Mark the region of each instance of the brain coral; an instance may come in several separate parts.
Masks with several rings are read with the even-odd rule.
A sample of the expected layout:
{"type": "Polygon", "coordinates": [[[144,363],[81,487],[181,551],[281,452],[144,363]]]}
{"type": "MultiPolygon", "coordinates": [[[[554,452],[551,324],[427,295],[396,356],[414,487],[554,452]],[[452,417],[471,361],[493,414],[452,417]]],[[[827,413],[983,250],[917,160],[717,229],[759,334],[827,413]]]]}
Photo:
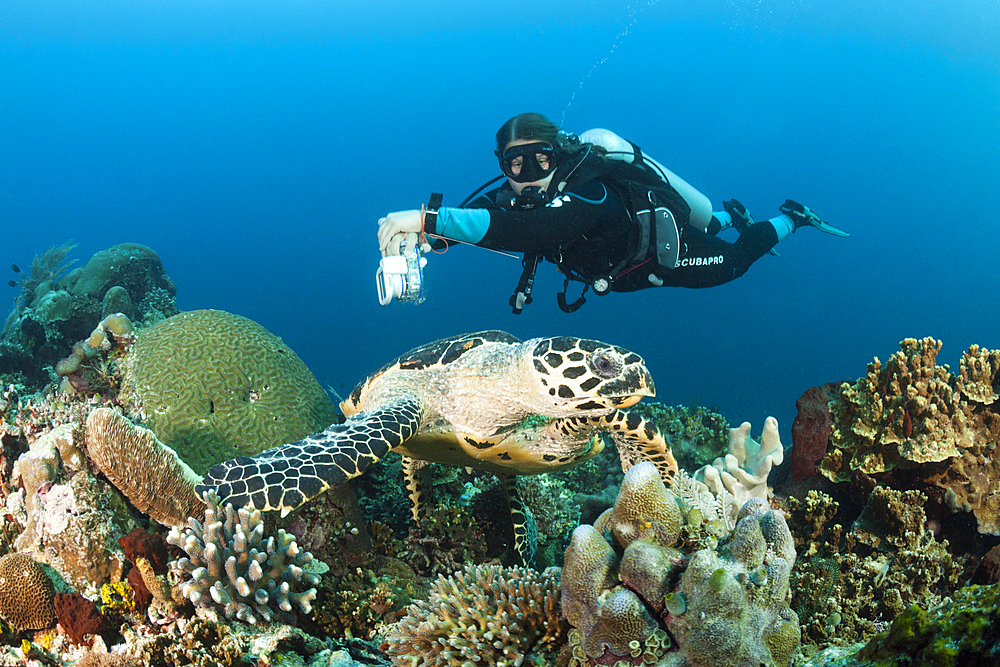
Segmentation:
{"type": "Polygon", "coordinates": [[[47,629],[56,623],[54,597],[55,593],[52,581],[38,563],[26,555],[18,553],[10,553],[0,558],[0,613],[16,630],[39,629],[47,629]]]}
{"type": "Polygon", "coordinates": [[[135,411],[140,411],[152,431],[198,474],[204,474],[210,466],[240,455],[251,455],[321,430],[335,421],[335,409],[329,397],[299,357],[278,338],[258,324],[240,316],[216,310],[201,310],[181,313],[142,331],[126,358],[122,399],[135,411]]]}
{"type": "Polygon", "coordinates": [[[528,569],[479,565],[469,566],[447,578],[442,575],[433,583],[429,598],[412,604],[407,615],[388,633],[389,653],[395,667],[411,667],[417,664],[456,667],[472,664],[506,666],[529,664],[552,664],[552,657],[541,654],[564,643],[567,627],[559,615],[560,583],[558,569],[552,568],[543,573],[528,569]],[[532,658],[550,659],[539,663],[532,658]]]}

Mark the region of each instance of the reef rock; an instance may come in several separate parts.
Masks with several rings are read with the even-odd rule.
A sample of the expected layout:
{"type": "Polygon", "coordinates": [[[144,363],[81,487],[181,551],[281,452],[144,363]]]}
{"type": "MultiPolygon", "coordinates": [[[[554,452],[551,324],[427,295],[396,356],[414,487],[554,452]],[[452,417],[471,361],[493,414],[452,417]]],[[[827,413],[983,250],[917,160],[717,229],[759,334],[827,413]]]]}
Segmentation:
{"type": "Polygon", "coordinates": [[[23,500],[19,508],[18,501],[22,496],[15,494],[8,499],[8,509],[24,521],[24,531],[14,540],[15,547],[54,568],[73,586],[83,591],[89,584],[99,585],[120,579],[124,562],[116,540],[137,526],[120,495],[107,484],[81,468],[82,457],[76,445],[80,425],[72,423],[63,425],[35,440],[29,452],[21,455],[15,464],[13,480],[24,488],[23,500]]]}

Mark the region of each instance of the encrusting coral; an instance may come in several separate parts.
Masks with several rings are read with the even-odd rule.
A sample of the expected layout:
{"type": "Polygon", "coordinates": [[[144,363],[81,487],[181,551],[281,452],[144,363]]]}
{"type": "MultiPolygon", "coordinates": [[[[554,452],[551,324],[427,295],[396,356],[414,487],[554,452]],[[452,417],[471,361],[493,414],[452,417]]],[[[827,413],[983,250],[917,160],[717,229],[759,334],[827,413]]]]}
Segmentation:
{"type": "Polygon", "coordinates": [[[279,528],[277,536],[264,537],[264,527],[261,511],[245,507],[236,511],[230,503],[222,510],[214,493],[210,491],[202,496],[206,506],[204,524],[190,517],[186,529],[172,528],[166,541],[183,549],[188,555],[169,564],[183,579],[179,585],[180,593],[197,607],[221,607],[227,619],[234,618],[255,625],[258,619],[295,624],[294,605],[305,614],[311,613],[322,564],[314,561],[311,554],[300,550],[293,536],[279,528]]]}
{"type": "Polygon", "coordinates": [[[551,568],[544,573],[519,567],[507,568],[491,565],[469,566],[447,578],[442,575],[433,583],[429,597],[411,605],[407,614],[387,635],[388,651],[395,667],[414,667],[418,665],[433,665],[441,667],[456,667],[475,664],[513,667],[525,664],[539,664],[533,657],[543,660],[542,664],[553,664],[554,655],[549,655],[564,642],[567,626],[559,611],[560,581],[558,568],[551,568]]]}
{"type": "Polygon", "coordinates": [[[35,630],[48,628],[56,624],[56,616],[54,599],[55,593],[52,581],[39,564],[28,556],[20,553],[9,553],[0,558],[0,614],[10,625],[19,630],[31,629],[35,630]]]}
{"type": "Polygon", "coordinates": [[[205,507],[194,488],[202,479],[191,468],[178,458],[174,451],[159,441],[153,432],[134,424],[119,412],[110,408],[96,408],[88,415],[86,423],[86,445],[89,456],[101,471],[129,500],[139,510],[164,525],[183,525],[189,517],[199,516],[205,507]]]}
{"type": "Polygon", "coordinates": [[[204,474],[210,466],[243,454],[249,456],[324,429],[337,419],[331,399],[299,357],[276,336],[249,319],[215,309],[184,312],[142,331],[123,360],[125,376],[120,397],[130,413],[142,415],[148,427],[198,474],[204,474]]]}
{"type": "Polygon", "coordinates": [[[675,548],[683,517],[677,501],[652,466],[641,462],[628,471],[615,505],[592,526],[579,526],[567,551],[563,577],[563,611],[577,632],[571,633],[572,665],[649,664],[654,662],[665,667],[725,667],[741,665],[788,664],[800,641],[798,619],[788,605],[790,573],[796,557],[792,537],[781,513],[770,509],[766,500],[754,497],[742,506],[732,533],[715,548],[702,548],[689,555],[675,548]],[[606,529],[624,551],[620,557],[602,535],[606,529]]]}

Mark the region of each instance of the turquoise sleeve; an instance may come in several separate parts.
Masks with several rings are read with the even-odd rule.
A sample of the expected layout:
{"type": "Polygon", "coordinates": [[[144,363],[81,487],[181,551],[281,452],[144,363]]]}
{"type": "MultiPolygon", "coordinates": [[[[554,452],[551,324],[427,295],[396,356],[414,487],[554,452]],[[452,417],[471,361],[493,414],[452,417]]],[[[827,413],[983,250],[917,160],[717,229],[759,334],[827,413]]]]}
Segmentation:
{"type": "Polygon", "coordinates": [[[476,244],[483,239],[490,225],[490,212],[485,209],[470,209],[443,207],[438,210],[435,233],[446,238],[472,244],[476,244]]]}

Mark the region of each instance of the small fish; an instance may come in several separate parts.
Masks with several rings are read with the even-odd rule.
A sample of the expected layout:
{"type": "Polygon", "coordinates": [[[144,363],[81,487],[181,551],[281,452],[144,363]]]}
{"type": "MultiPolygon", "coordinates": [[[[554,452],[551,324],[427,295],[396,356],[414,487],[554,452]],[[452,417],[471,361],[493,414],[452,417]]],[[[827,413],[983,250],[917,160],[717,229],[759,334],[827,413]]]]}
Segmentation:
{"type": "Polygon", "coordinates": [[[7,284],[11,287],[16,287],[18,283],[17,282],[13,280],[9,280],[7,284]]]}
{"type": "Polygon", "coordinates": [[[12,263],[11,268],[15,273],[21,273],[21,271],[19,267],[15,264],[13,264],[12,263]]]}

